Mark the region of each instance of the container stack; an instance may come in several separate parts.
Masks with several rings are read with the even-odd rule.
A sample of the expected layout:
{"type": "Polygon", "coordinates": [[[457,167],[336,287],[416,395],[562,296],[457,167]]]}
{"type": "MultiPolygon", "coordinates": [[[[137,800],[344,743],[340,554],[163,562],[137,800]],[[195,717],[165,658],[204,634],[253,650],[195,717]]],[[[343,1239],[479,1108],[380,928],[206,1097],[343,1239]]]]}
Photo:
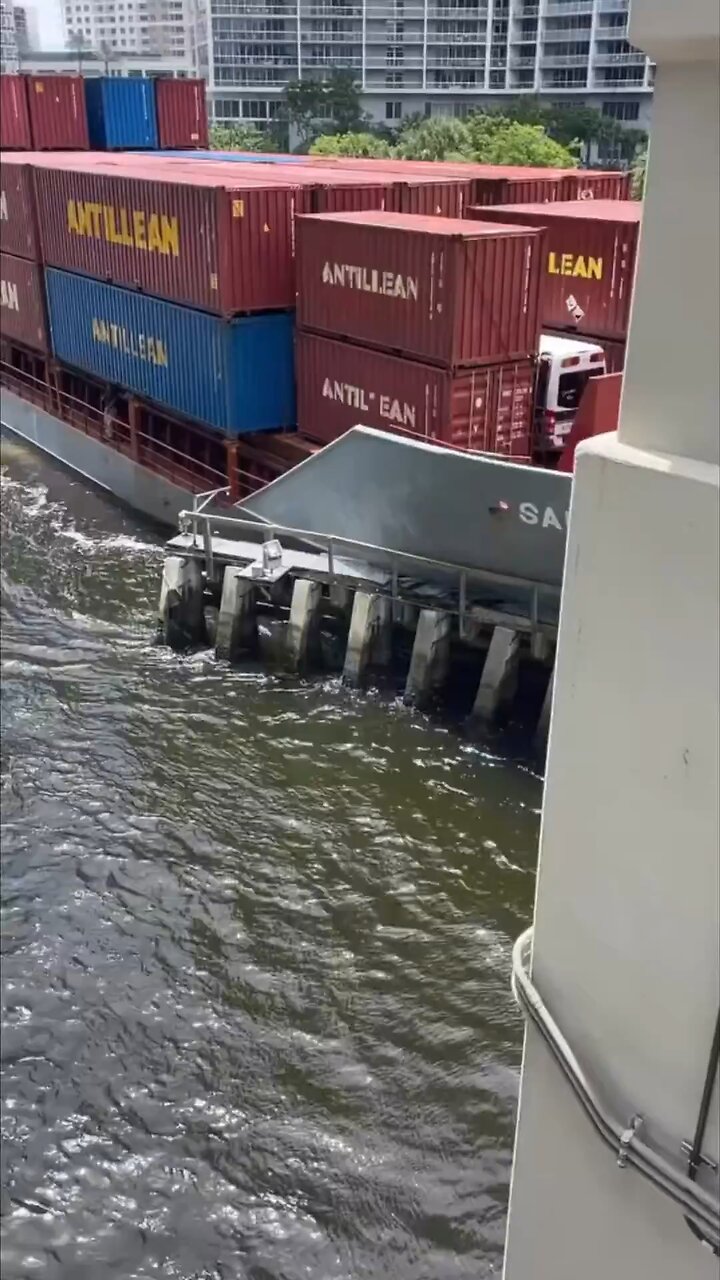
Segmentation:
{"type": "Polygon", "coordinates": [[[326,444],[358,424],[469,449],[525,458],[530,455],[536,356],[539,338],[540,231],[519,226],[502,226],[388,212],[300,217],[297,222],[297,323],[296,356],[299,432],[326,444]]]}
{"type": "Polygon", "coordinates": [[[489,225],[493,222],[530,225],[544,231],[541,301],[541,321],[544,332],[572,336],[599,343],[605,349],[608,372],[623,370],[634,282],[642,209],[640,202],[596,198],[547,204],[471,207],[467,214],[489,225]]]}
{"type": "Polygon", "coordinates": [[[56,359],[105,383],[125,389],[227,436],[294,427],[291,213],[291,191],[246,183],[230,184],[208,169],[163,175],[162,165],[151,180],[146,159],[75,153],[59,158],[31,153],[25,157],[3,156],[2,196],[9,218],[3,221],[3,242],[22,243],[23,225],[34,225],[44,268],[51,348],[56,359]]]}
{"type": "Polygon", "coordinates": [[[0,186],[0,298],[2,309],[2,337],[44,355],[49,351],[42,265],[31,170],[29,164],[2,165],[2,178],[0,186]]]}
{"type": "Polygon", "coordinates": [[[0,79],[0,147],[4,150],[118,150],[134,147],[154,150],[173,147],[200,148],[208,146],[208,123],[204,80],[127,77],[83,77],[79,75],[3,75],[0,79]]]}

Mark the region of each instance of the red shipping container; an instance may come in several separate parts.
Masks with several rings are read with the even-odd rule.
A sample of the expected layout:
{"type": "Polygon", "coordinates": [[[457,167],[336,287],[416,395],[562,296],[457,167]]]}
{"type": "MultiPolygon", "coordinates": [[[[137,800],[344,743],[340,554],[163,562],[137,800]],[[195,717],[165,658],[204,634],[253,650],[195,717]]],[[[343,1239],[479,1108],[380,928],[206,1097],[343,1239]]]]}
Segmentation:
{"type": "Polygon", "coordinates": [[[160,148],[208,148],[208,120],[205,81],[200,79],[168,78],[158,78],[155,83],[158,135],[160,148]]]}
{"type": "Polygon", "coordinates": [[[298,192],[282,185],[241,181],[234,185],[202,161],[175,172],[142,157],[101,160],[85,157],[57,169],[48,158],[35,169],[38,216],[44,263],[224,315],[287,308],[294,306],[293,221],[298,192]]]}
{"type": "Polygon", "coordinates": [[[539,333],[539,297],[541,236],[535,230],[516,227],[477,231],[484,224],[441,218],[420,218],[400,213],[373,213],[302,217],[297,220],[298,325],[307,328],[413,356],[444,366],[489,363],[535,355],[539,333]]]}
{"type": "Polygon", "coordinates": [[[536,367],[531,359],[465,370],[449,370],[298,330],[296,341],[296,363],[299,433],[311,439],[328,444],[355,426],[363,425],[410,437],[461,447],[473,451],[498,453],[523,458],[529,456],[536,367]]]}
{"type": "Polygon", "coordinates": [[[470,202],[472,184],[470,179],[457,179],[448,177],[435,180],[428,178],[415,176],[406,178],[394,185],[393,192],[394,197],[390,207],[396,208],[399,212],[424,216],[440,216],[452,218],[463,218],[465,205],[470,202]]]}
{"type": "Polygon", "coordinates": [[[546,227],[544,254],[541,317],[542,327],[593,336],[601,343],[607,338],[624,340],[628,329],[638,247],[642,207],[639,202],[615,200],[566,201],[547,205],[520,205],[470,209],[468,215],[487,221],[546,227]]]}
{"type": "Polygon", "coordinates": [[[473,186],[473,204],[484,206],[515,204],[532,204],[557,201],[563,198],[563,185],[566,180],[564,171],[556,170],[547,170],[541,173],[529,171],[527,175],[519,176],[488,176],[476,177],[473,186]]]}
{"type": "Polygon", "coordinates": [[[0,146],[1,150],[12,149],[30,150],[32,146],[32,138],[27,100],[27,86],[25,77],[19,75],[1,74],[0,79],[0,146]]]}
{"type": "Polygon", "coordinates": [[[624,373],[627,345],[625,341],[615,341],[603,338],[598,338],[597,341],[603,348],[605,355],[607,374],[624,373]]]}
{"type": "Polygon", "coordinates": [[[84,81],[80,75],[29,75],[27,79],[28,103],[34,149],[39,150],[87,150],[89,146],[84,81]]]}
{"type": "MultiPolygon", "coordinates": [[[[34,188],[32,170],[29,164],[14,162],[14,157],[4,156],[0,162],[0,251],[33,260],[39,260],[39,242],[37,231],[34,188]]],[[[21,161],[25,157],[18,156],[16,160],[21,161]]]]}
{"type": "Polygon", "coordinates": [[[0,297],[2,322],[0,327],[3,339],[20,344],[44,353],[48,351],[48,343],[42,270],[39,264],[3,252],[0,256],[0,297]]]}
{"type": "Polygon", "coordinates": [[[569,172],[562,185],[561,200],[589,199],[605,199],[626,200],[631,198],[631,174],[614,171],[596,171],[574,170],[569,172]]]}

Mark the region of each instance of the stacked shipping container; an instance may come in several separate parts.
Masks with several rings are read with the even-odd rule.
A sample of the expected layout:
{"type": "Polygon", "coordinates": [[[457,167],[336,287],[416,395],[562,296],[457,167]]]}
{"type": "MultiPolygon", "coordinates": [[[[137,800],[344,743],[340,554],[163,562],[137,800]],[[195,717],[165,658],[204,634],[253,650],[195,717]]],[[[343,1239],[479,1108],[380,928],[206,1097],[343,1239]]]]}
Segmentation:
{"type": "Polygon", "coordinates": [[[369,214],[304,216],[297,222],[298,320],[297,365],[299,431],[327,443],[358,423],[473,449],[526,457],[530,451],[535,360],[539,335],[538,310],[541,236],[532,229],[493,226],[492,231],[457,220],[378,212],[369,214]]]}
{"type": "Polygon", "coordinates": [[[229,435],[295,426],[292,322],[293,286],[291,193],[278,184],[230,187],[219,174],[204,168],[200,178],[176,171],[166,180],[147,181],[147,162],[138,157],[109,157],[101,153],[55,155],[4,155],[1,168],[4,332],[12,340],[42,350],[32,282],[4,252],[11,247],[41,258],[46,267],[46,287],[53,355],[62,361],[229,435]]]}
{"type": "Polygon", "coordinates": [[[541,321],[544,331],[582,336],[605,347],[611,372],[623,368],[624,346],[628,332],[641,220],[641,205],[637,202],[595,198],[590,200],[566,201],[548,205],[519,205],[469,208],[469,216],[480,219],[487,225],[495,221],[528,225],[544,229],[544,242],[541,299],[541,321]]]}
{"type": "MultiPolygon", "coordinates": [[[[360,422],[461,447],[525,458],[530,452],[536,358],[541,319],[541,278],[548,259],[542,248],[550,210],[559,221],[569,192],[582,197],[565,216],[584,228],[603,220],[607,191],[622,195],[622,176],[399,162],[325,160],[319,157],[238,156],[178,149],[195,127],[199,143],[207,140],[182,80],[152,85],[158,119],[150,121],[150,81],[138,92],[115,80],[91,90],[101,112],[90,133],[105,145],[172,146],[174,151],[32,153],[3,155],[1,233],[4,337],[40,352],[51,348],[58,360],[231,436],[295,425],[291,310],[298,295],[297,369],[300,431],[324,443],[360,422]],[[475,221],[459,221],[472,202],[501,195],[516,201],[506,221],[497,205],[475,208],[475,221]]],[[[9,131],[16,140],[23,136],[22,99],[3,86],[3,99],[15,104],[9,131]]],[[[631,228],[637,221],[637,207],[613,203],[618,222],[631,228]]],[[[570,323],[542,325],[579,332],[577,308],[570,323]]]]}
{"type": "Polygon", "coordinates": [[[31,167],[24,163],[3,163],[0,167],[0,327],[3,338],[43,354],[48,352],[48,334],[44,290],[31,167]]]}
{"type": "Polygon", "coordinates": [[[0,145],[3,150],[86,150],[90,147],[116,149],[132,147],[155,148],[183,146],[189,148],[208,146],[208,127],[204,80],[132,77],[83,77],[79,75],[57,75],[37,76],[4,74],[0,78],[0,145]]]}

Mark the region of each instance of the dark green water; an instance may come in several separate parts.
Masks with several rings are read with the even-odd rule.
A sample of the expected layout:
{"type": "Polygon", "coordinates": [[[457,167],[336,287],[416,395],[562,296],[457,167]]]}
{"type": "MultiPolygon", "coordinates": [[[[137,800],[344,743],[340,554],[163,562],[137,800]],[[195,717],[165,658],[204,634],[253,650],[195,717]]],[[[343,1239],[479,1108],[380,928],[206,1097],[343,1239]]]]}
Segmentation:
{"type": "Polygon", "coordinates": [[[3,441],[2,567],[3,1277],[48,1280],[237,1280],[478,1280],[500,1272],[522,1033],[509,988],[510,943],[531,918],[541,782],[527,767],[504,757],[497,742],[479,746],[374,694],[358,698],[331,682],[306,683],[218,667],[207,653],[180,659],[150,643],[161,562],[159,537],[39,457],[3,441]]]}

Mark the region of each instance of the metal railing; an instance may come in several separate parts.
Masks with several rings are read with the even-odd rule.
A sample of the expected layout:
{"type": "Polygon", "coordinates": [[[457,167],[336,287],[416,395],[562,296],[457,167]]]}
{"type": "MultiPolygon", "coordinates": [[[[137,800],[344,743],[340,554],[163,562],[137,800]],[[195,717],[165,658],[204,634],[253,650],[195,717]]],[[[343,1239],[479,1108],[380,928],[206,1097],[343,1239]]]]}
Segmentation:
{"type": "MultiPolygon", "coordinates": [[[[458,615],[459,636],[465,636],[468,610],[468,586],[472,583],[488,587],[509,587],[529,593],[528,614],[513,614],[480,606],[486,619],[532,633],[555,635],[557,624],[539,621],[539,598],[544,595],[555,601],[559,600],[561,588],[534,580],[440,560],[336,535],[329,535],[319,532],[207,511],[208,505],[228,492],[223,488],[195,495],[192,510],[178,513],[181,532],[192,533],[194,549],[199,549],[198,540],[200,536],[208,576],[214,577],[215,561],[212,527],[251,532],[260,545],[284,537],[303,543],[315,552],[325,553],[327,560],[327,579],[331,585],[338,580],[336,558],[343,552],[348,559],[364,561],[369,567],[390,568],[391,592],[394,614],[400,602],[400,577],[408,575],[409,565],[418,571],[433,570],[457,581],[457,608],[450,607],[446,611],[458,615]]],[[[376,589],[382,592],[384,588],[379,584],[376,589]]]]}

